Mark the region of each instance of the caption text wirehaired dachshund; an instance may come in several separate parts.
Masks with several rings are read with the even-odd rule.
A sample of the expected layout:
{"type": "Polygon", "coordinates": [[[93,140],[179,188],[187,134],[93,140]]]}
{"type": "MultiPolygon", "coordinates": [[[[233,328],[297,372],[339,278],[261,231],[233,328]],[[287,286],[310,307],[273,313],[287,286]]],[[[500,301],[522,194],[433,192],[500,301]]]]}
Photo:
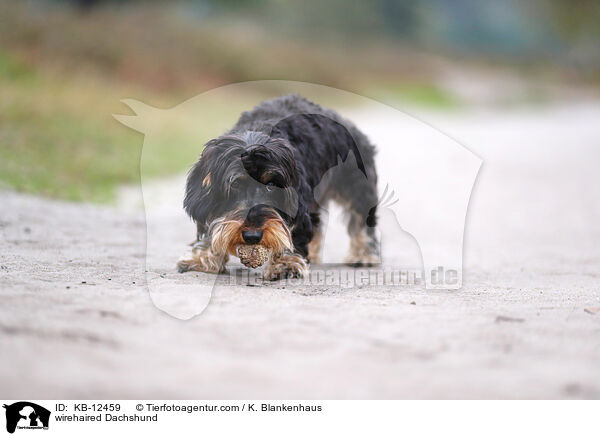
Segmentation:
{"type": "Polygon", "coordinates": [[[236,255],[239,246],[256,245],[264,247],[269,253],[264,269],[264,278],[270,280],[291,277],[302,277],[307,271],[307,263],[318,262],[322,237],[320,206],[332,200],[343,206],[347,216],[347,227],[351,240],[347,263],[354,265],[368,265],[379,262],[379,245],[375,234],[377,195],[377,176],[374,161],[375,150],[367,138],[350,122],[341,118],[335,111],[325,109],[297,95],[288,95],[263,102],[253,109],[243,113],[234,127],[223,135],[207,143],[201,156],[188,175],[184,203],[185,211],[197,224],[197,239],[190,256],[179,260],[179,272],[196,271],[219,273],[224,271],[230,255],[236,255]],[[354,162],[344,166],[342,162],[354,162]]]}

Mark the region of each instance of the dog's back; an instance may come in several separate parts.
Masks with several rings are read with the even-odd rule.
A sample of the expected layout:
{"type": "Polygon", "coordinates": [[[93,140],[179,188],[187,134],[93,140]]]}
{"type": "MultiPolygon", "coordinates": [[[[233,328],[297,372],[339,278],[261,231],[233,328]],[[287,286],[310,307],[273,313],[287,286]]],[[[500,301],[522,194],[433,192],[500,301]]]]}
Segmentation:
{"type": "Polygon", "coordinates": [[[260,131],[268,134],[273,126],[286,117],[302,114],[317,114],[326,116],[336,121],[341,122],[341,117],[333,111],[325,109],[301,96],[296,94],[290,94],[261,102],[251,110],[243,112],[235,125],[231,130],[230,133],[249,130],[260,131]]]}
{"type": "Polygon", "coordinates": [[[250,131],[260,132],[272,137],[282,137],[288,140],[298,154],[304,154],[309,147],[312,162],[319,170],[312,173],[310,183],[313,187],[320,182],[323,174],[337,164],[339,156],[343,161],[347,159],[349,152],[353,153],[357,166],[367,178],[376,183],[377,178],[374,160],[375,148],[364,134],[351,122],[343,118],[335,111],[323,107],[297,94],[290,94],[261,102],[252,110],[243,112],[235,125],[227,134],[246,133],[250,131]]]}

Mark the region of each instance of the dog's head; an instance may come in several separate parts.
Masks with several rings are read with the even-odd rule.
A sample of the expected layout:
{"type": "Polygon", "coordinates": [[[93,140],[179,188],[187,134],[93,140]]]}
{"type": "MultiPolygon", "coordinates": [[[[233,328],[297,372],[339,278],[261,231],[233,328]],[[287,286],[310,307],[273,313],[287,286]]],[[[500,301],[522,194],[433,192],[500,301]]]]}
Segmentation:
{"type": "Polygon", "coordinates": [[[298,199],[295,188],[298,182],[293,150],[284,139],[272,138],[265,134],[256,132],[247,132],[239,135],[226,135],[208,142],[200,158],[188,175],[184,207],[189,216],[197,223],[199,232],[210,238],[213,249],[217,252],[235,254],[236,247],[241,244],[261,244],[273,252],[279,253],[293,248],[289,224],[297,213],[298,199]]]}

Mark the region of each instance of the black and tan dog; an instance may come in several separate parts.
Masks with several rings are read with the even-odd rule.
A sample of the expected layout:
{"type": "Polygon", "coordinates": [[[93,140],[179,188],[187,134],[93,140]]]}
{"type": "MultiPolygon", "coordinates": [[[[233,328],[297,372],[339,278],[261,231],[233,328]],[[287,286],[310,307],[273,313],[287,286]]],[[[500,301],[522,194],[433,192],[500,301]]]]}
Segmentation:
{"type": "Polygon", "coordinates": [[[180,260],[177,267],[181,273],[190,270],[217,273],[224,271],[229,255],[235,255],[237,247],[244,244],[260,244],[270,251],[270,256],[264,270],[265,279],[271,280],[289,277],[302,277],[307,271],[307,263],[318,262],[322,232],[319,204],[332,200],[343,206],[348,218],[347,228],[351,239],[350,252],[346,260],[351,265],[368,265],[379,262],[379,246],[375,234],[377,195],[377,177],[374,161],[375,148],[354,125],[331,110],[325,109],[297,95],[289,95],[263,102],[252,110],[243,113],[234,127],[224,135],[207,143],[201,156],[188,175],[184,205],[185,211],[197,224],[197,239],[191,256],[180,260]],[[351,156],[357,171],[330,171],[351,156]],[[318,185],[320,198],[316,199],[314,190],[318,185]],[[323,175],[329,174],[324,187],[323,175]]]}

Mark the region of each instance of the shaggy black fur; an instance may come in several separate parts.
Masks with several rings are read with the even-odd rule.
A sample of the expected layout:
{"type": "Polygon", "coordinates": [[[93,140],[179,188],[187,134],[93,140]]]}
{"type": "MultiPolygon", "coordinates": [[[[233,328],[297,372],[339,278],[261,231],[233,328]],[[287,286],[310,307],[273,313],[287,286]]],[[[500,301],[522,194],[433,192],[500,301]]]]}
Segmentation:
{"type": "Polygon", "coordinates": [[[335,112],[324,108],[298,95],[288,95],[263,102],[253,109],[243,113],[233,128],[222,136],[208,142],[199,160],[189,173],[184,204],[185,211],[196,221],[199,240],[205,237],[213,221],[230,215],[232,211],[241,211],[253,220],[251,227],[257,227],[272,214],[272,208],[282,217],[291,233],[295,251],[304,257],[308,255],[308,245],[320,225],[319,210],[313,191],[322,181],[324,174],[351,155],[359,172],[338,171],[333,173],[320,203],[332,199],[343,205],[349,216],[348,230],[352,238],[364,231],[373,252],[376,244],[373,228],[376,224],[377,178],[374,160],[375,150],[367,138],[350,122],[342,118],[335,112]],[[263,201],[268,195],[276,197],[268,202],[263,201]],[[247,180],[248,175],[253,179],[250,185],[247,180]],[[270,203],[271,207],[259,206],[270,203]]]}

